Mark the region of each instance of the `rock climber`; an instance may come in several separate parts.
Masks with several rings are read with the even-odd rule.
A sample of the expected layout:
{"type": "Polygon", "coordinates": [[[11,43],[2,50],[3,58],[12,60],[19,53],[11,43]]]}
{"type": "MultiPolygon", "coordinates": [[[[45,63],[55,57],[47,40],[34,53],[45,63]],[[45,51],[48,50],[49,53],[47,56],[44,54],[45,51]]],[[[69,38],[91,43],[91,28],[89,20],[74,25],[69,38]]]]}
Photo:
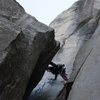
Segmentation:
{"type": "Polygon", "coordinates": [[[66,70],[64,69],[67,69],[63,67],[66,65],[62,64],[56,64],[52,62],[50,62],[50,65],[52,66],[48,66],[47,71],[50,72],[55,75],[54,81],[55,80],[56,80],[58,75],[62,75],[60,76],[66,81],[68,81],[67,74],[66,75],[66,70]]]}

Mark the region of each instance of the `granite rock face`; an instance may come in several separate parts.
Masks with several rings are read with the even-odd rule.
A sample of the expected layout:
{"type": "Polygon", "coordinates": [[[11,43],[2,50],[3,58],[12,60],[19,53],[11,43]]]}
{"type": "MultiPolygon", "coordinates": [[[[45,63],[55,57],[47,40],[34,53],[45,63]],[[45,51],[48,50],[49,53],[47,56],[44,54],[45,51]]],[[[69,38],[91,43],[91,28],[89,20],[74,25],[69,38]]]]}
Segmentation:
{"type": "Polygon", "coordinates": [[[23,8],[14,0],[0,0],[0,100],[24,100],[28,97],[32,90],[38,83],[41,79],[45,71],[45,69],[48,65],[52,59],[54,55],[55,55],[59,48],[59,43],[55,41],[54,36],[54,30],[51,28],[39,22],[33,17],[25,12],[23,8]]]}
{"type": "Polygon", "coordinates": [[[74,83],[72,86],[71,92],[69,94],[69,98],[67,92],[68,86],[64,87],[62,90],[63,92],[58,95],[57,100],[99,100],[100,96],[99,94],[100,92],[100,88],[99,90],[100,84],[99,85],[100,79],[98,76],[99,76],[100,66],[99,68],[100,63],[99,59],[100,59],[99,55],[100,43],[99,44],[100,26],[99,22],[100,16],[100,0],[80,0],[75,3],[67,10],[66,10],[59,15],[51,22],[50,26],[54,28],[56,33],[56,39],[60,41],[61,43],[61,48],[57,54],[54,58],[55,61],[57,62],[64,63],[66,66],[67,72],[69,76],[69,82],[74,83]],[[65,98],[63,97],[65,93],[66,92],[65,98]],[[91,92],[92,90],[92,94],[91,92]]]}

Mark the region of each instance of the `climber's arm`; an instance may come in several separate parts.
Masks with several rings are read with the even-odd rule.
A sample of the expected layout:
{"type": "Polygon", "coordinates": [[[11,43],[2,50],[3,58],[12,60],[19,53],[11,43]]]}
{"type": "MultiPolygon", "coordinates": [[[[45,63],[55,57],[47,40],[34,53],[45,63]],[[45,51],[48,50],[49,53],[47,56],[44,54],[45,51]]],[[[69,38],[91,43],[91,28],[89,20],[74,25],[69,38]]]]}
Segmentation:
{"type": "Polygon", "coordinates": [[[51,62],[50,61],[50,65],[52,65],[54,67],[58,67],[55,63],[51,62]]]}

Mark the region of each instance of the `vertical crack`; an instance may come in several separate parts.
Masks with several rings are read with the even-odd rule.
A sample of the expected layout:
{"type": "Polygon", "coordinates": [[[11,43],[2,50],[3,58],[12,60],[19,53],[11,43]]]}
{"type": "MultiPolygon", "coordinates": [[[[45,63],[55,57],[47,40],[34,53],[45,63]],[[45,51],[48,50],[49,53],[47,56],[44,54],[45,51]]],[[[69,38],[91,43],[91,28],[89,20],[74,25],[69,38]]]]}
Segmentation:
{"type": "Polygon", "coordinates": [[[66,93],[65,100],[67,100],[70,92],[75,81],[75,80],[77,77],[84,64],[91,53],[93,49],[93,47],[88,54],[83,62],[80,67],[75,76],[75,77],[73,81],[67,83],[66,86],[66,93]]]}

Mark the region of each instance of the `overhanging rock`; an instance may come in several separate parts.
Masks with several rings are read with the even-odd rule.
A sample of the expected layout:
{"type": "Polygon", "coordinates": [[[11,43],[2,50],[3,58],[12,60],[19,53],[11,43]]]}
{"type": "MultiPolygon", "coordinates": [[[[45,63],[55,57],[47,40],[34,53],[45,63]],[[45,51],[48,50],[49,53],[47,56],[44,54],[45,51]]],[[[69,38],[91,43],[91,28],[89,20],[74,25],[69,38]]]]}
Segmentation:
{"type": "Polygon", "coordinates": [[[45,69],[48,65],[51,60],[58,50],[59,48],[59,43],[55,41],[54,36],[54,30],[51,28],[39,22],[33,17],[25,13],[24,9],[14,0],[0,0],[0,100],[22,100],[24,96],[24,100],[27,98],[32,90],[37,84],[41,79],[44,73],[45,69]]]}

